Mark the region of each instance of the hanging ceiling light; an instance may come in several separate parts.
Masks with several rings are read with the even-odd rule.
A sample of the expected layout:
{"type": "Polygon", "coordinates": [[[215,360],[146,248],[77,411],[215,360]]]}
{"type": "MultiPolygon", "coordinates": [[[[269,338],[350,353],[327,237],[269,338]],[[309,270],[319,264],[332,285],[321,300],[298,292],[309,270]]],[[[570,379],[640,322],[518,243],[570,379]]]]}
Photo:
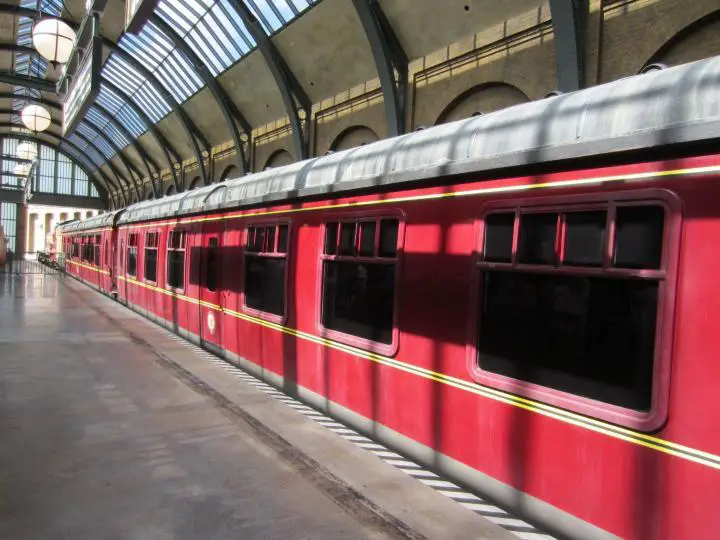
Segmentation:
{"type": "Polygon", "coordinates": [[[30,169],[30,165],[23,163],[18,163],[14,168],[14,173],[19,176],[26,177],[30,169]]]}
{"type": "Polygon", "coordinates": [[[59,19],[49,18],[40,21],[35,24],[32,31],[32,41],[35,48],[39,54],[49,61],[55,63],[66,63],[69,59],[71,55],[76,37],[76,33],[72,28],[59,19]]]}
{"type": "Polygon", "coordinates": [[[44,131],[51,125],[51,116],[49,111],[43,107],[38,105],[28,105],[21,111],[21,119],[23,124],[29,129],[35,131],[44,131]]]}
{"type": "Polygon", "coordinates": [[[16,152],[17,158],[28,160],[32,160],[36,158],[38,153],[35,145],[29,142],[23,142],[18,145],[16,152]]]}

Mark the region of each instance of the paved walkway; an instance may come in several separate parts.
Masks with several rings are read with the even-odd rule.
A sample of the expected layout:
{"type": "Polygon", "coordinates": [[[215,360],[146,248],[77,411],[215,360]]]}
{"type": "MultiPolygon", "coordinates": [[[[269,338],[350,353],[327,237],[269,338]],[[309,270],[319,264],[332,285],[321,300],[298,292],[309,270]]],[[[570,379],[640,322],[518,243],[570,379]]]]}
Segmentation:
{"type": "Polygon", "coordinates": [[[317,538],[340,539],[390,538],[402,536],[387,525],[350,514],[296,466],[264,441],[250,425],[182,381],[145,346],[137,342],[88,304],[89,290],[82,291],[54,276],[0,276],[0,540],[148,540],[281,539],[317,538]]]}

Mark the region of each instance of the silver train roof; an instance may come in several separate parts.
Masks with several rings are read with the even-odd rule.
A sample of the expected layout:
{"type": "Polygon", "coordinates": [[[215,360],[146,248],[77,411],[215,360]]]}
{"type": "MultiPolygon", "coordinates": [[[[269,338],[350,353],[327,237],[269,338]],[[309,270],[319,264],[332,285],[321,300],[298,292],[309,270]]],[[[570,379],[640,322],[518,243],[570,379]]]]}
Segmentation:
{"type": "Polygon", "coordinates": [[[115,223],[115,218],[124,210],[118,210],[99,214],[96,216],[82,220],[76,220],[59,224],[56,228],[56,230],[66,233],[94,229],[110,227],[115,223]]]}
{"type": "Polygon", "coordinates": [[[645,148],[667,144],[715,139],[720,136],[720,56],[684,65],[631,77],[572,93],[511,107],[492,113],[430,128],[355,148],[240,177],[176,195],[131,205],[119,216],[118,223],[128,223],[266,203],[277,203],[313,195],[345,193],[352,190],[510,167],[645,148]]]}

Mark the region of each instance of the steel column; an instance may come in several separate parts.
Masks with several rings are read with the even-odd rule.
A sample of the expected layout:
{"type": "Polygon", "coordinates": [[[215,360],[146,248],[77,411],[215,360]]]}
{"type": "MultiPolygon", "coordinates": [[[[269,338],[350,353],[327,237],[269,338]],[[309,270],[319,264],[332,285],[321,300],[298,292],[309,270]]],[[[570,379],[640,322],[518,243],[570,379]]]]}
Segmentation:
{"type": "MultiPolygon", "coordinates": [[[[198,74],[213,95],[223,115],[237,150],[238,164],[243,170],[248,171],[246,158],[239,131],[233,113],[239,114],[237,107],[230,107],[231,101],[222,87],[212,74],[204,63],[193,50],[177,33],[170,25],[154,13],[149,20],[163,32],[175,45],[196,69],[198,74]]],[[[199,161],[203,176],[204,185],[209,185],[210,180],[206,172],[203,161],[199,161]]],[[[249,124],[241,115],[238,119],[246,133],[250,135],[249,124]]]]}
{"type": "MultiPolygon", "coordinates": [[[[114,141],[91,123],[87,123],[84,119],[87,128],[92,130],[96,135],[105,141],[112,150],[114,150],[126,169],[131,180],[136,193],[139,199],[142,198],[139,187],[133,175],[133,171],[138,177],[142,178],[142,176],[132,163],[127,158],[122,152],[122,151],[114,141]]],[[[73,132],[77,135],[82,135],[77,129],[73,132]]],[[[100,152],[102,156],[106,157],[104,153],[100,152]]],[[[108,163],[111,159],[113,158],[108,158],[108,163]]]]}
{"type": "Polygon", "coordinates": [[[55,84],[46,79],[36,77],[32,77],[20,75],[14,72],[6,71],[0,71],[0,82],[16,86],[21,86],[51,93],[56,93],[56,88],[55,84]]]}
{"type": "MultiPolygon", "coordinates": [[[[209,150],[210,146],[208,141],[185,111],[180,105],[175,98],[160,82],[155,75],[136,59],[126,51],[110,40],[103,37],[103,44],[129,64],[147,79],[163,98],[168,102],[171,107],[172,111],[176,113],[181,124],[185,130],[194,152],[196,158],[201,165],[201,171],[204,171],[204,165],[202,165],[202,152],[198,144],[198,138],[205,149],[209,150]]],[[[182,191],[179,180],[171,162],[170,167],[173,172],[174,183],[178,192],[182,191]]],[[[182,161],[177,152],[173,151],[176,157],[177,163],[182,161]]],[[[102,84],[113,84],[104,78],[102,84]]],[[[128,95],[126,101],[134,103],[128,95]]],[[[151,121],[148,118],[148,122],[153,125],[151,121]]],[[[127,95],[122,91],[122,95],[127,95]]]]}
{"type": "Polygon", "coordinates": [[[123,100],[134,112],[143,123],[148,131],[155,139],[158,145],[162,149],[166,156],[176,189],[180,182],[175,169],[173,161],[170,155],[171,152],[176,162],[181,163],[181,157],[146,114],[135,104],[127,94],[113,83],[104,79],[101,85],[104,85],[123,100]]]}
{"type": "Polygon", "coordinates": [[[231,0],[230,4],[235,8],[255,42],[274,78],[287,112],[293,132],[293,141],[297,160],[309,158],[309,124],[311,112],[311,100],[263,28],[261,23],[243,0],[231,0]],[[304,111],[305,116],[304,120],[300,118],[298,107],[304,111]]]}
{"type": "Polygon", "coordinates": [[[562,92],[571,92],[583,88],[585,79],[584,73],[586,50],[586,44],[587,22],[589,10],[589,0],[549,0],[551,13],[555,44],[557,72],[557,89],[562,92]]]}
{"type": "Polygon", "coordinates": [[[352,0],[370,46],[382,88],[389,137],[405,133],[405,113],[408,76],[408,57],[381,8],[377,0],[352,0]]]}
{"type": "MultiPolygon", "coordinates": [[[[142,159],[150,179],[154,193],[158,194],[158,188],[150,166],[154,168],[157,175],[160,171],[160,167],[135,137],[120,123],[115,120],[108,110],[96,102],[92,105],[97,111],[100,114],[107,120],[130,141],[142,159]]],[[[169,165],[172,169],[172,164],[169,165]]]]}
{"type": "MultiPolygon", "coordinates": [[[[105,185],[96,179],[93,173],[88,172],[93,169],[88,167],[88,164],[94,165],[92,161],[77,146],[53,133],[43,131],[42,135],[46,135],[56,139],[61,143],[65,143],[76,152],[79,157],[71,156],[73,163],[80,165],[88,177],[89,181],[94,184],[102,198],[107,200],[110,195],[109,187],[117,189],[117,186],[101,171],[97,170],[101,175],[105,181],[105,185]],[[85,158],[86,163],[82,164],[82,157],[85,158]]],[[[0,140],[7,138],[13,138],[26,141],[45,144],[52,147],[58,151],[62,151],[59,144],[53,144],[40,138],[27,135],[20,133],[4,133],[0,135],[0,140]]]]}

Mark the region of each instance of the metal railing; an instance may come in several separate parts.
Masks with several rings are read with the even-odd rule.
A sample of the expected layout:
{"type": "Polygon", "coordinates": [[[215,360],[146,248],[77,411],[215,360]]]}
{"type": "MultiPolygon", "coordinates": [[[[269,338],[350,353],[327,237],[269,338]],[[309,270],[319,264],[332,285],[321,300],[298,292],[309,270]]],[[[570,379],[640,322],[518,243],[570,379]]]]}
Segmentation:
{"type": "Polygon", "coordinates": [[[18,254],[8,251],[5,264],[0,266],[0,273],[19,275],[52,275],[65,273],[65,257],[64,253],[50,252],[31,252],[18,254]]]}

